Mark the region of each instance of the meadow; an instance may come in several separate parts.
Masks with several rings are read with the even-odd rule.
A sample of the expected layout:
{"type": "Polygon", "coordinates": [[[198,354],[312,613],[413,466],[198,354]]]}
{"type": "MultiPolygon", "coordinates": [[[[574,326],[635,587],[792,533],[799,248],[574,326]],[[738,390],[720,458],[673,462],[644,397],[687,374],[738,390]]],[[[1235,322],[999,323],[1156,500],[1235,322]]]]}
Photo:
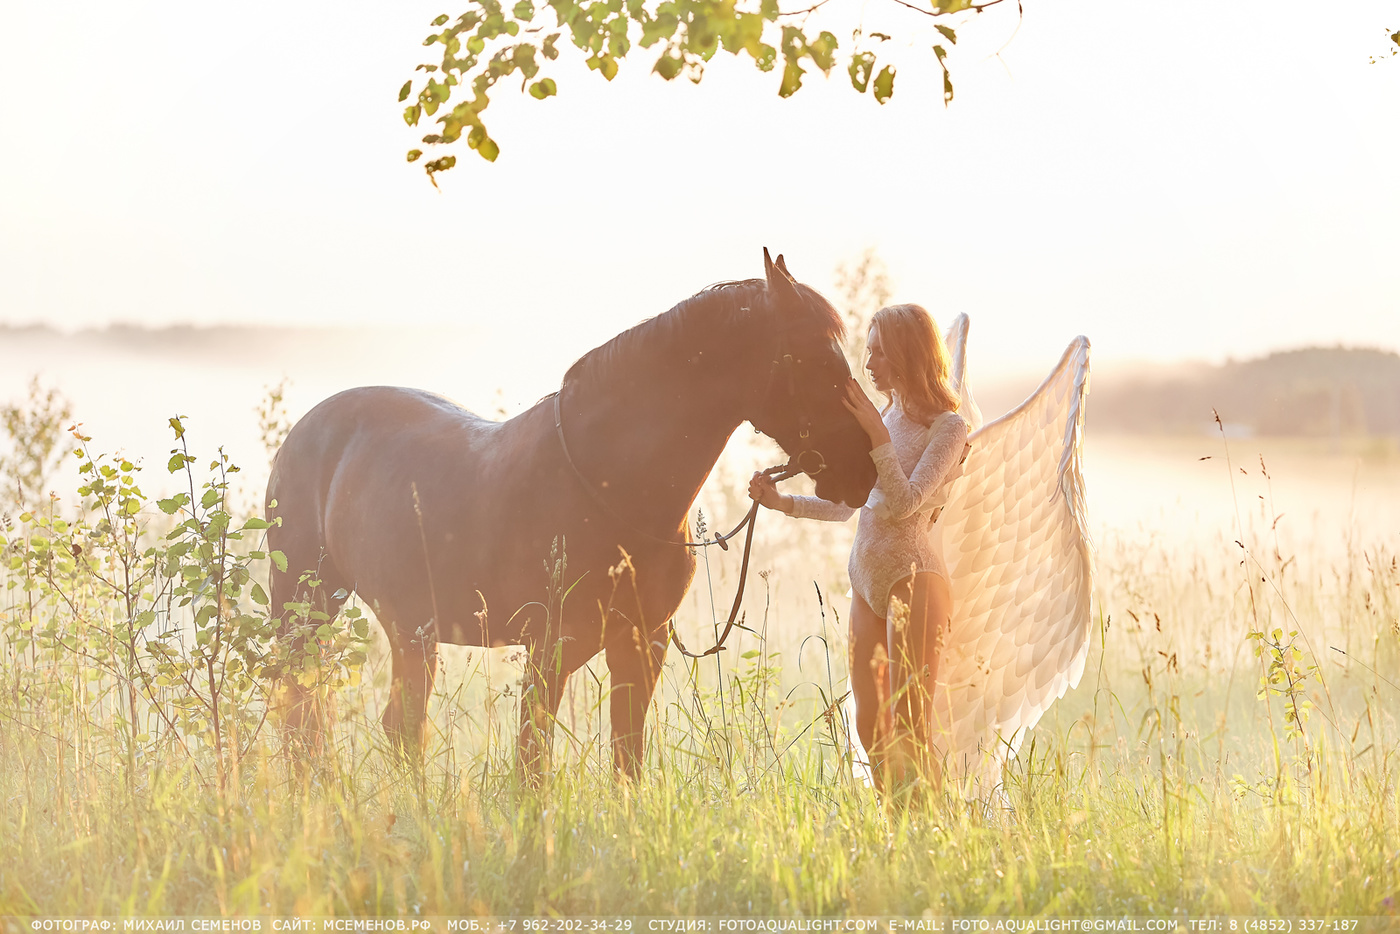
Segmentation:
{"type": "MultiPolygon", "coordinates": [[[[1047,713],[1005,775],[1005,799],[970,803],[955,792],[892,804],[853,777],[844,739],[846,556],[851,529],[762,520],[746,608],[748,629],[719,658],[690,663],[671,652],[650,719],[646,779],[622,785],[612,775],[603,710],[609,686],[600,664],[578,673],[565,694],[550,771],[541,789],[522,788],[512,774],[520,653],[448,647],[429,714],[434,728],[423,763],[407,766],[390,752],[378,724],[389,681],[383,639],[363,608],[329,621],[303,606],[298,623],[316,631],[316,654],[293,658],[271,638],[264,586],[268,564],[256,489],[226,454],[186,448],[185,423],[172,420],[170,461],[151,464],[104,453],[104,439],[75,439],[79,490],[69,498],[23,498],[4,519],[0,644],[0,916],[326,915],[745,916],[1395,915],[1400,889],[1400,585],[1394,515],[1400,458],[1392,444],[1089,438],[1089,494],[1098,546],[1094,643],[1082,682],[1047,713]],[[330,748],[309,768],[288,757],[268,705],[267,672],[292,672],[337,700],[330,748]],[[1151,464],[1188,481],[1181,494],[1129,517],[1151,483],[1151,464]],[[1363,474],[1381,499],[1344,507],[1363,474]]],[[[692,645],[709,636],[734,586],[735,558],[706,555],[677,623],[692,645]]],[[[702,492],[703,521],[727,525],[743,511],[742,481],[766,451],[737,445],[702,492]]],[[[286,429],[274,403],[264,405],[260,431],[270,445],[286,429]]],[[[13,489],[23,463],[12,458],[4,483],[13,489]]]]}

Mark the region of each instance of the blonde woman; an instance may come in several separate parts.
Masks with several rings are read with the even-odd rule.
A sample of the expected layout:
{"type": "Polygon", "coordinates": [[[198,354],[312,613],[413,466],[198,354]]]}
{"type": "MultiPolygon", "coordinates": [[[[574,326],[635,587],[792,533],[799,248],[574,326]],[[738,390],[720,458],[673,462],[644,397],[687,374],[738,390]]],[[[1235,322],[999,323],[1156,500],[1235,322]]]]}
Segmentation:
{"type": "MultiPolygon", "coordinates": [[[[931,707],[943,633],[948,629],[952,608],[947,569],[931,532],[947,496],[947,483],[960,474],[967,451],[968,424],[957,412],[959,401],[951,385],[949,352],[932,316],[918,304],[885,306],[871,320],[866,367],[875,389],[890,399],[881,413],[852,378],[845,403],[869,435],[879,480],[860,515],[848,569],[854,594],[850,616],[850,678],[856,709],[856,729],[870,759],[878,788],[890,777],[903,782],[913,772],[924,774],[935,788],[941,783],[941,765],[932,749],[931,707]]],[[[770,478],[755,473],[748,494],[764,506],[800,518],[845,522],[856,510],[814,497],[781,494],[770,478]]]]}

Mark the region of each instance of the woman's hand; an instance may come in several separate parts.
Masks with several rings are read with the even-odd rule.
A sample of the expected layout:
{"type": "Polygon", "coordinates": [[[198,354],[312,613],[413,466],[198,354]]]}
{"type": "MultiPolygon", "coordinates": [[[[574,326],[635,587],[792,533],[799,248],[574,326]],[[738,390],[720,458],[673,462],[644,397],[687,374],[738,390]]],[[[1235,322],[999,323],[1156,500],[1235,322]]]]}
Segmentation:
{"type": "Polygon", "coordinates": [[[791,514],[792,508],[792,502],[791,497],[778,491],[774,479],[761,472],[755,472],[750,481],[747,495],[764,507],[791,514]]]}
{"type": "Polygon", "coordinates": [[[877,447],[890,442],[890,436],[879,412],[855,379],[851,378],[848,383],[846,397],[841,401],[847,410],[851,412],[870,439],[872,447],[877,447]]]}

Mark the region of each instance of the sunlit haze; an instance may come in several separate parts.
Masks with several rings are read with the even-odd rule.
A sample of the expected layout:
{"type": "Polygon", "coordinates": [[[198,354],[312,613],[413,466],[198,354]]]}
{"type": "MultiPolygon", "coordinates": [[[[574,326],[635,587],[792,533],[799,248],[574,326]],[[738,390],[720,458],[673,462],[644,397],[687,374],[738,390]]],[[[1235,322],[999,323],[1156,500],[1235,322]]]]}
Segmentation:
{"type": "MultiPolygon", "coordinates": [[[[62,4],[4,1],[0,19],[0,321],[77,328],[113,323],[461,324],[516,368],[558,364],[713,281],[761,274],[760,246],[786,252],[795,275],[825,290],[836,264],[873,245],[890,267],[898,298],[973,317],[981,373],[1043,368],[1076,332],[1091,336],[1099,362],[1238,357],[1313,343],[1400,347],[1399,250],[1400,58],[1383,58],[1396,8],[1387,4],[1215,3],[1186,18],[1173,6],[1093,2],[1004,4],[960,26],[953,105],[940,105],[937,67],[906,50],[893,101],[884,107],[852,93],[842,74],[810,75],[796,98],[778,100],[776,76],[721,54],[698,87],[647,75],[651,52],[627,63],[611,86],[573,60],[558,70],[560,97],[540,104],[501,87],[489,115],[503,155],[490,166],[465,149],[437,192],[403,156],[419,135],[402,124],[395,92],[426,52],[418,44],[441,4],[62,4]]],[[[914,22],[883,24],[898,36],[914,22]]]]}

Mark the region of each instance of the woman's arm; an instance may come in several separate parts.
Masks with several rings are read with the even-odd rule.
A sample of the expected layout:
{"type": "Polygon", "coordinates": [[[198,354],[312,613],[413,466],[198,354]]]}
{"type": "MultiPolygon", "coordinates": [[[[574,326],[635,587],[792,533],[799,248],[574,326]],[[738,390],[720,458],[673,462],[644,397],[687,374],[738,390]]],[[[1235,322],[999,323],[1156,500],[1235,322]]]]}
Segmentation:
{"type": "Polygon", "coordinates": [[[856,512],[853,508],[811,496],[791,495],[778,492],[774,481],[769,476],[757,471],[751,479],[749,486],[749,496],[764,506],[798,518],[806,518],[830,521],[846,521],[856,512]]]}
{"type": "Polygon", "coordinates": [[[949,471],[962,460],[966,448],[968,429],[966,421],[956,414],[941,419],[938,426],[910,476],[906,478],[892,444],[886,443],[870,451],[878,473],[877,482],[883,501],[877,509],[891,519],[904,519],[916,513],[927,499],[940,489],[949,471]]]}
{"type": "Polygon", "coordinates": [[[815,496],[792,495],[788,497],[792,505],[789,514],[797,518],[802,518],[841,522],[848,521],[855,513],[856,509],[841,503],[836,503],[815,496]]]}

